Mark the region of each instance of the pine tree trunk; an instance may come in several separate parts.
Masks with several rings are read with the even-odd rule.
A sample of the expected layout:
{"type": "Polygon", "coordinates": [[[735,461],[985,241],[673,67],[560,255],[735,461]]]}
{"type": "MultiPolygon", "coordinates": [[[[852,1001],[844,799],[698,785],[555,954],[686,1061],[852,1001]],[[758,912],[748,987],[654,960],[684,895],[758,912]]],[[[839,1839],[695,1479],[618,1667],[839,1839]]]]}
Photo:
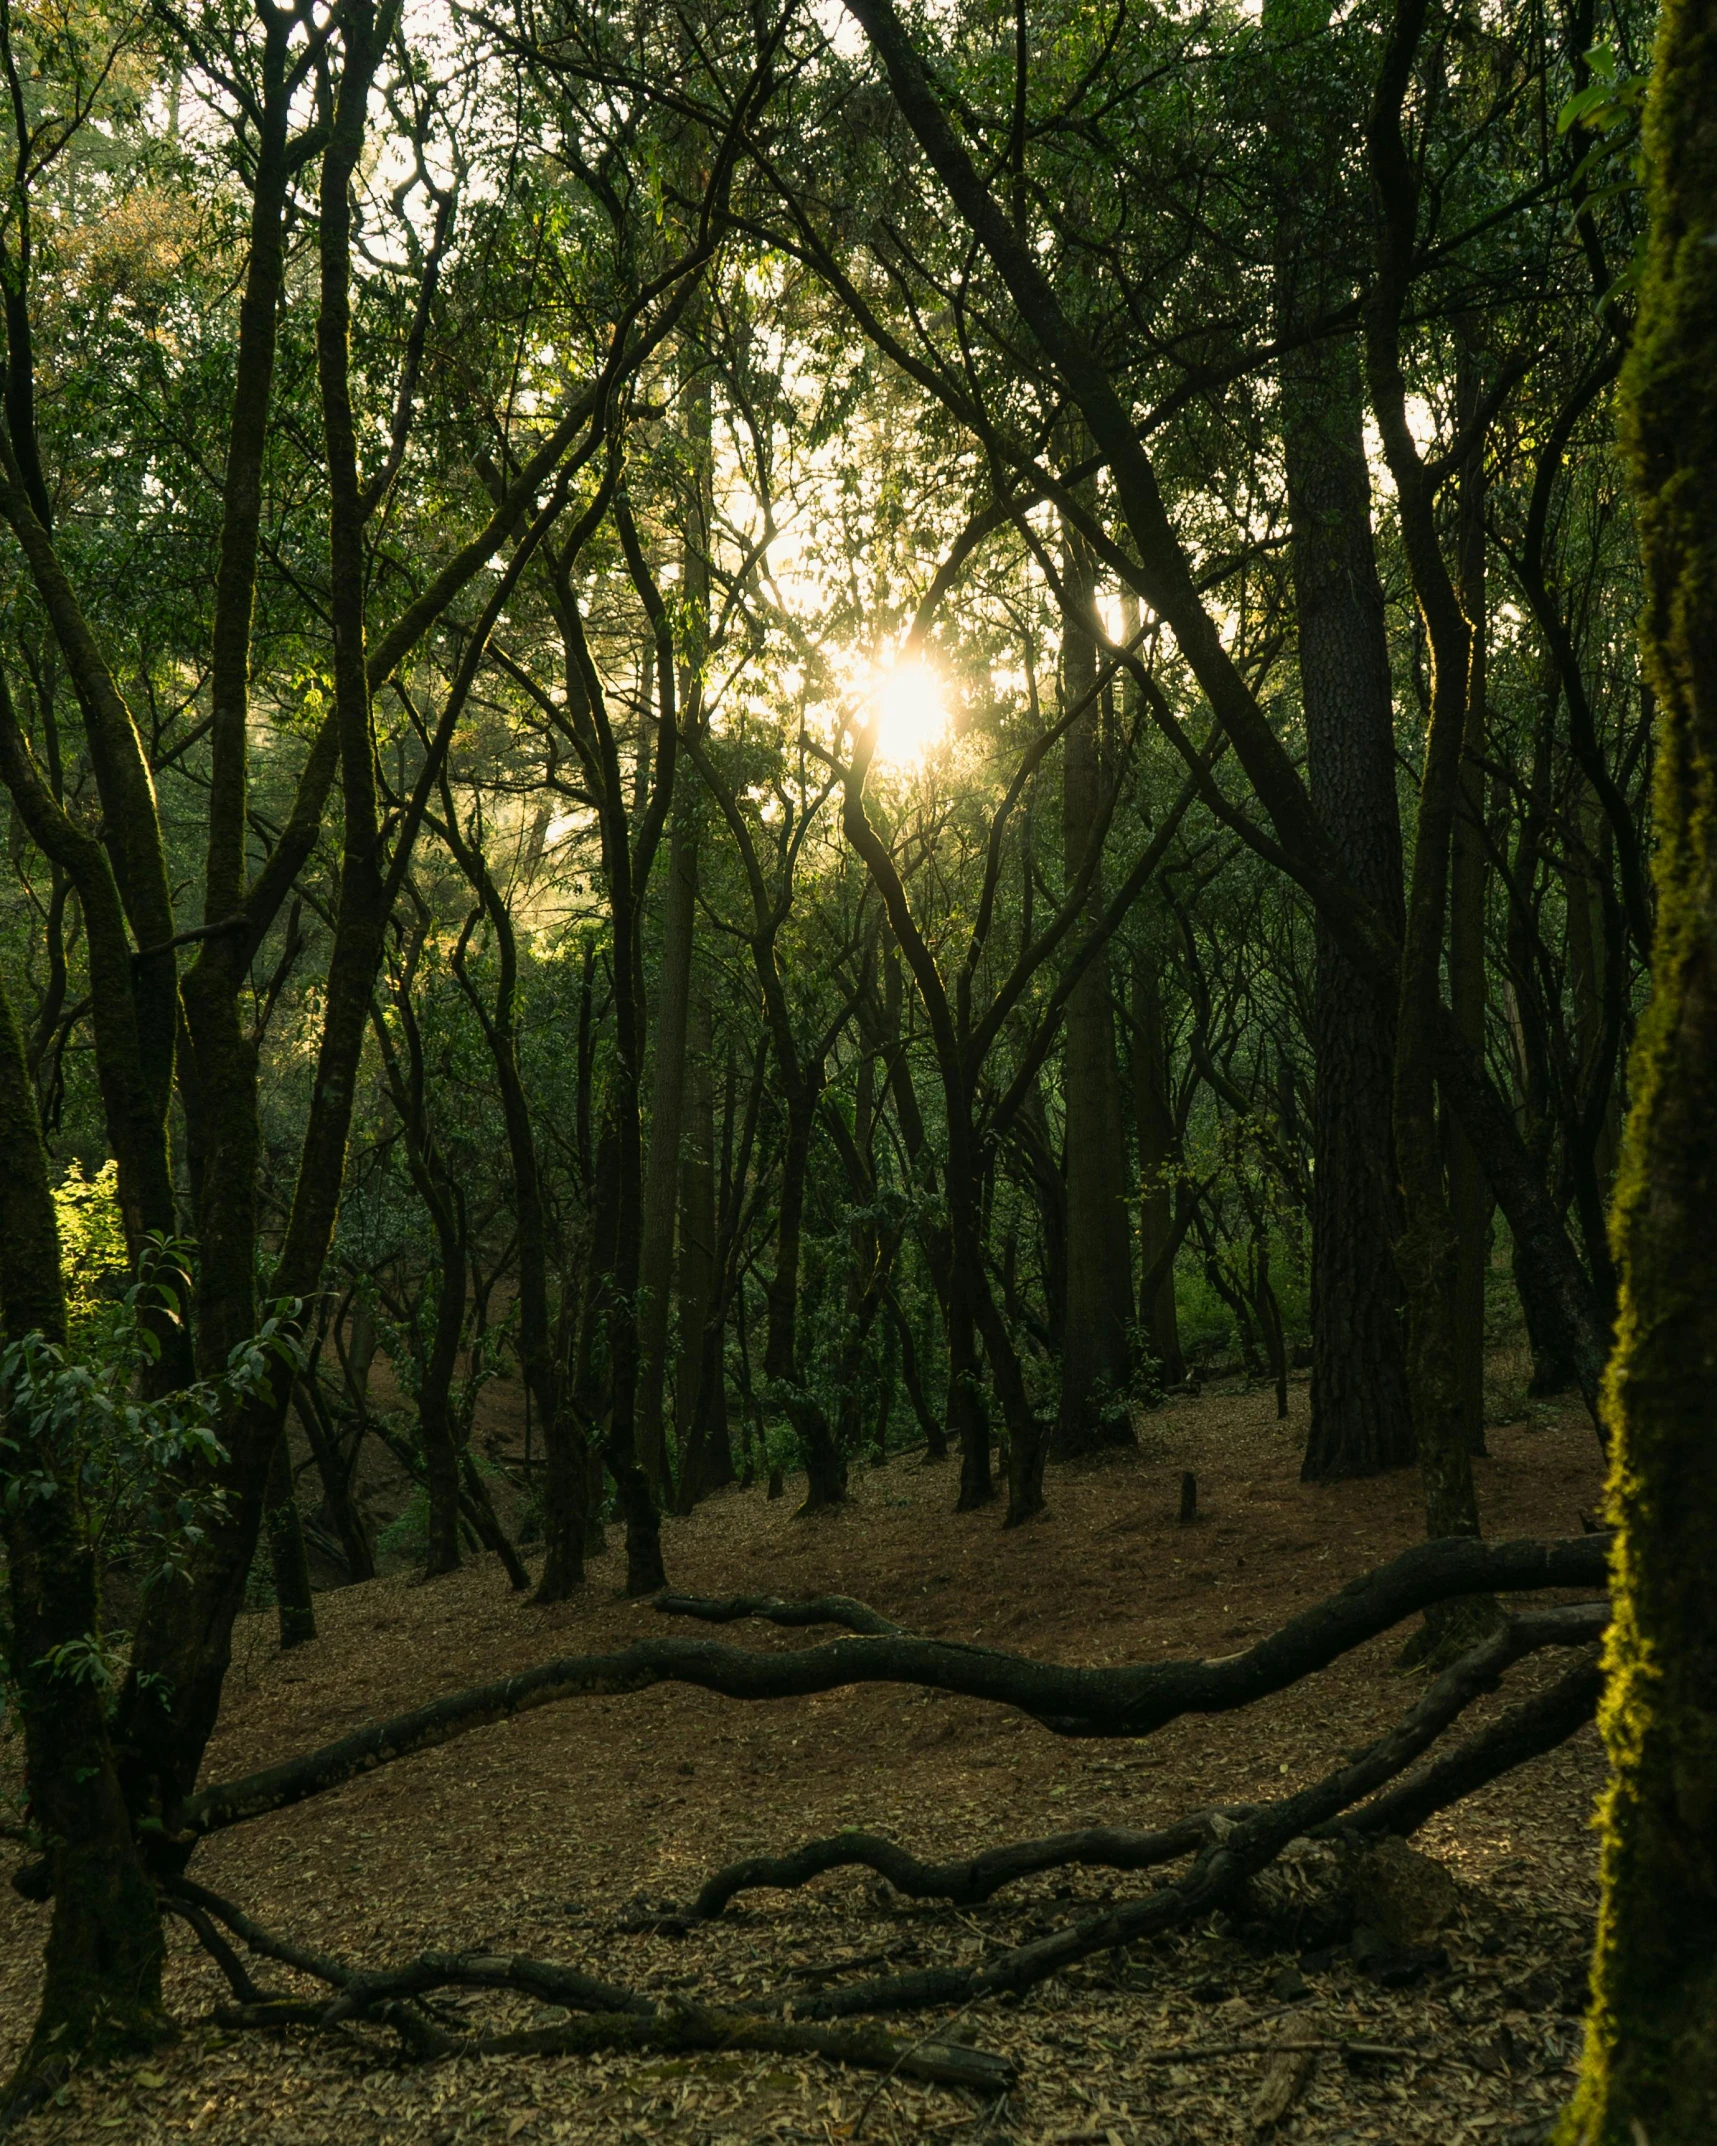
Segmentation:
{"type": "Polygon", "coordinates": [[[1717,17],[1699,0],[1669,0],[1661,15],[1645,132],[1652,237],[1623,391],[1623,442],[1633,466],[1646,579],[1645,648],[1660,708],[1655,875],[1659,900],[1653,996],[1634,1063],[1635,1095],[1612,1226],[1621,1264],[1621,1314],[1605,1399],[1612,1447],[1611,1508],[1619,1527],[1603,1728],[1613,1771],[1603,1813],[1603,1898],[1581,2083],[1561,2137],[1570,2146],[1702,2146],[1717,2136],[1717,1591],[1710,1582],[1717,1509],[1712,1414],[1717,1357],[1717,725],[1717,97],[1717,17]]]}

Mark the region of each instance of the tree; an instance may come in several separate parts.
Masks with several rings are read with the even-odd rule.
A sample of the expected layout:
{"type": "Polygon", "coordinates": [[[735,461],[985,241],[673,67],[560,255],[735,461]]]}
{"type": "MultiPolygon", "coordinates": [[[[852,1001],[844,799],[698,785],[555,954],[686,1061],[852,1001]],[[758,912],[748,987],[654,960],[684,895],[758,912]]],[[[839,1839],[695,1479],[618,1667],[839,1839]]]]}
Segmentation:
{"type": "Polygon", "coordinates": [[[1717,27],[1706,8],[1668,0],[1659,27],[1644,139],[1651,222],[1634,337],[1623,380],[1622,437],[1632,465],[1648,594],[1642,636],[1662,719],[1654,874],[1659,904],[1653,996],[1639,1042],[1614,1230],[1621,1275],[1621,1318],[1605,1396],[1614,1454],[1609,1495],[1619,1528],[1613,1576],[1617,1607],[1601,1721],[1613,1771],[1603,1810],[1603,1896],[1582,2080],[1561,2135],[1572,2146],[1693,2146],[1717,2127],[1717,1870],[1712,1857],[1712,1811],[1717,1808],[1717,1601],[1708,1579],[1717,1495],[1710,1429],[1712,1365],[1717,1361],[1717,1237],[1710,1226],[1717,1168],[1717,550],[1717,156],[1710,117],[1717,94],[1717,27]]]}

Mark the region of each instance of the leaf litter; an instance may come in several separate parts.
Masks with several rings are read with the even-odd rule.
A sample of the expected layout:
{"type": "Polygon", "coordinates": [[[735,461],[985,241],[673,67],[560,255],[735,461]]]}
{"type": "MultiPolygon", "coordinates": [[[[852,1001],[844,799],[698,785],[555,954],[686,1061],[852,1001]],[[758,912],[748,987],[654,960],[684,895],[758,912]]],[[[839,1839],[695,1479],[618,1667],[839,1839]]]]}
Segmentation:
{"type": "MultiPolygon", "coordinates": [[[[1604,1769],[1592,1730],[1428,1824],[1415,1841],[1455,1877],[1457,1905],[1432,1963],[1394,1987],[1343,1948],[1266,1950],[1225,1918],[1087,1963],[1024,1996],[890,2022],[902,2038],[956,2036],[1015,2059],[1021,2082],[1003,2101],[772,2055],[493,2057],[413,2067],[379,2029],[223,2033],[208,2022],[227,1991],[187,1930],[169,1921],[168,1999],[185,2032],[146,2064],[80,2075],[18,2134],[31,2142],[196,2141],[201,2146],[445,2146],[630,2140],[708,2146],[924,2140],[1166,2146],[1277,2140],[1315,2146],[1537,2146],[1571,2084],[1597,1890],[1591,1813],[1604,1769]]],[[[1134,1888],[1120,1873],[1046,1874],[971,1909],[905,1902],[867,1872],[834,1874],[797,1893],[753,1893],[682,1939],[625,1934],[616,1924],[685,1903],[719,1863],[859,1825],[940,1857],[1080,1824],[1159,1825],[1207,1805],[1273,1797],[1304,1784],[1396,1718],[1407,1698],[1389,1635],[1301,1685],[1233,1715],[1179,1720],[1144,1742],[1082,1743],[961,1698],[880,1687],[746,1706],[680,1687],[547,1708],[468,1736],[208,1842],[192,1871],[278,1932],[374,1967],[432,1949],[517,1951],[564,1961],[655,1995],[728,2004],[1011,1946],[1134,1888]]],[[[1057,1472],[1045,1521],[1004,1536],[992,1514],[953,1516],[949,1475],[907,1455],[856,1475],[848,1510],[805,1521],[758,1490],[724,1494],[664,1531],[673,1586],[695,1592],[851,1593],[918,1631],[1088,1662],[1228,1652],[1416,1539],[1416,1480],[1300,1485],[1306,1389],[1281,1426],[1266,1394],[1207,1394],[1146,1417],[1139,1455],[1057,1472]],[[1199,1474],[1201,1522],[1177,1525],[1180,1473],[1199,1474]]],[[[425,1587],[402,1575],[318,1596],[318,1641],[281,1657],[268,1616],[243,1619],[207,1778],[229,1777],[329,1740],[367,1719],[558,1654],[618,1644],[656,1626],[655,1612],[617,1597],[618,1545],[572,1605],[525,1607],[490,1560],[425,1587]]],[[[1487,1536],[1572,1534],[1602,1471],[1589,1425],[1570,1409],[1497,1431],[1477,1469],[1487,1536]]],[[[0,1903],[0,2065],[21,2048],[32,2014],[46,1914],[7,1891],[0,1903]]],[[[448,2023],[491,2031],[548,2024],[562,2015],[515,1996],[465,1992],[446,2005],[448,2023]]],[[[803,1642],[751,1626],[758,1647],[803,1642]]],[[[269,1987],[310,1995],[270,1966],[269,1987]]]]}

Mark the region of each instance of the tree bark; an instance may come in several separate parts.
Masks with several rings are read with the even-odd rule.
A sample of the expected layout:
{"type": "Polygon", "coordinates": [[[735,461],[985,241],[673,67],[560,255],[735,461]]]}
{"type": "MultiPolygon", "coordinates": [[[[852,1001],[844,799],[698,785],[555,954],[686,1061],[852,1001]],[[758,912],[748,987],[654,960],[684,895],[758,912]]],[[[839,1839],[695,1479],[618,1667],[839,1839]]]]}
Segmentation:
{"type": "MultiPolygon", "coordinates": [[[[707,1353],[704,1336],[717,1291],[718,1221],[716,1207],[712,1007],[706,982],[699,982],[691,999],[686,1052],[686,1103],[679,1190],[678,1269],[677,1289],[679,1328],[675,1384],[675,1421],[681,1471],[695,1462],[698,1495],[733,1482],[734,1472],[727,1423],[720,1345],[707,1353]],[[714,1380],[713,1406],[704,1409],[702,1387],[706,1376],[714,1380]]],[[[727,1096],[730,1144],[736,1095],[730,1078],[727,1096]]]]}
{"type": "MultiPolygon", "coordinates": [[[[1411,1463],[1415,1448],[1406,1372],[1401,1285],[1393,1251],[1401,1223],[1391,1111],[1395,1026],[1321,917],[1316,933],[1311,1284],[1312,1343],[1311,1426],[1301,1475],[1309,1481],[1368,1475],[1411,1463]]],[[[1357,356],[1351,343],[1338,340],[1295,355],[1283,368],[1283,430],[1289,489],[1300,674],[1312,799],[1368,900],[1400,931],[1402,924],[1402,862],[1395,774],[1393,699],[1382,595],[1375,561],[1357,356]]]]}
{"type": "MultiPolygon", "coordinates": [[[[1486,893],[1485,794],[1487,630],[1484,438],[1480,438],[1459,479],[1457,580],[1459,598],[1472,634],[1458,802],[1451,847],[1448,968],[1450,1008],[1465,1040],[1482,1057],[1486,1023],[1486,893]]],[[[1449,1197],[1457,1244],[1453,1311],[1463,1434],[1469,1453],[1484,1454],[1485,1289],[1492,1205],[1484,1173],[1462,1126],[1448,1113],[1449,1197]]],[[[1463,424],[1478,409],[1484,382],[1462,324],[1455,399],[1463,424]]]]}
{"type": "Polygon", "coordinates": [[[1171,1180],[1179,1145],[1169,1093],[1170,1070],[1164,1036],[1160,968],[1154,951],[1144,946],[1135,954],[1132,985],[1133,1087],[1140,1194],[1140,1275],[1139,1330],[1154,1349],[1165,1385],[1177,1385],[1187,1377],[1179,1334],[1172,1256],[1164,1261],[1175,1236],[1175,1199],[1171,1180]]]}
{"type": "MultiPolygon", "coordinates": [[[[1110,993],[1110,968],[1106,946],[1090,961],[1066,1002],[1063,1059],[1067,1249],[1067,1291],[1061,1334],[1061,1380],[1056,1445],[1062,1455],[1135,1442],[1124,1399],[1130,1381],[1131,1263],[1125,1197],[1127,1176],[1110,993]]],[[[1096,641],[1084,618],[1094,619],[1095,585],[1089,550],[1069,532],[1064,543],[1063,572],[1070,604],[1063,630],[1062,671],[1064,707],[1089,698],[1093,703],[1072,722],[1063,742],[1063,872],[1069,886],[1078,878],[1089,842],[1101,838],[1103,780],[1100,761],[1096,641]]],[[[1094,921],[1103,908],[1101,867],[1092,880],[1084,922],[1094,921]]]]}
{"type": "MultiPolygon", "coordinates": [[[[1428,0],[1402,0],[1392,26],[1368,127],[1368,150],[1380,211],[1380,268],[1367,311],[1366,358],[1371,400],[1396,489],[1403,550],[1430,651],[1431,690],[1402,956],[1393,1078],[1393,1123],[1405,1214],[1397,1254],[1409,1310],[1408,1370],[1430,1537],[1479,1534],[1476,1492],[1463,1426],[1454,1308],[1458,1245],[1446,1188],[1436,1108],[1444,1016],[1441,980],[1451,849],[1459,802],[1473,636],[1442,553],[1434,513],[1434,487],[1408,425],[1401,336],[1418,226],[1418,183],[1401,124],[1423,31],[1428,0]]],[[[1442,1606],[1428,1624],[1427,1645],[1439,1655],[1467,1643],[1474,1629],[1499,1615],[1493,1602],[1442,1606]]]]}
{"type": "Polygon", "coordinates": [[[1717,786],[1717,228],[1717,18],[1694,0],[1668,0],[1660,17],[1645,128],[1651,232],[1638,318],[1624,375],[1622,433],[1636,494],[1646,586],[1644,650],[1659,705],[1654,993],[1634,1062],[1635,1094],[1613,1224],[1623,1280],[1617,1346],[1605,1393],[1612,1448],[1610,1503],[1621,1528],[1614,1561],[1615,1613],[1601,1721],[1613,1771],[1603,1810],[1602,1908],[1581,2080],[1561,2137],[1571,2146],[1697,2146],[1717,2135],[1717,1600],[1710,1578],[1711,1543],[1717,1539],[1717,1471],[1712,1462],[1712,1379],[1717,1360],[1717,786]]]}
{"type": "Polygon", "coordinates": [[[654,1040],[648,1160],[643,1194],[638,1317],[639,1340],[638,1445],[640,1460],[659,1499],[671,1490],[664,1407],[677,1205],[681,1187],[688,1028],[698,876],[699,824],[694,771],[681,762],[672,819],[654,1040]]]}
{"type": "MultiPolygon", "coordinates": [[[[77,1468],[14,1407],[8,1409],[6,1474],[43,1474],[49,1494],[0,1495],[0,1523],[7,1554],[9,1672],[20,1716],[31,1817],[44,1837],[53,1908],[38,2017],[12,2085],[14,2094],[33,2090],[78,2058],[116,2056],[148,2049],[171,2032],[160,1996],[164,1948],[154,1890],[139,1863],[111,1747],[100,1685],[54,1659],[56,1650],[98,1638],[101,1621],[95,1556],[81,1525],[77,1468]]],[[[34,1332],[50,1345],[64,1345],[65,1323],[58,1237],[33,1089],[12,1004],[0,978],[0,1265],[0,1319],[8,1348],[34,1332]]]]}

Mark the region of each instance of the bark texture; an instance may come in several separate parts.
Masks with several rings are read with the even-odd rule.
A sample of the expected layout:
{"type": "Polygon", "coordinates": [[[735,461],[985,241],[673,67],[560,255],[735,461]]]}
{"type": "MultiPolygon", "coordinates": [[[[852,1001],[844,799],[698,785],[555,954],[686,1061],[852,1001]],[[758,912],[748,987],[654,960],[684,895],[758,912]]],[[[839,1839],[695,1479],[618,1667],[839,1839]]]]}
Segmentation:
{"type": "MultiPolygon", "coordinates": [[[[55,1658],[55,1649],[85,1645],[100,1632],[96,1561],[79,1519],[77,1462],[9,1408],[0,1431],[0,1475],[37,1475],[51,1486],[47,1495],[0,1496],[7,1565],[6,1640],[22,1729],[31,1818],[42,1834],[53,1905],[39,2015],[8,2099],[30,2092],[73,2055],[107,2056],[149,2048],[171,2032],[161,2001],[162,1936],[153,1888],[140,1867],[113,1758],[99,1684],[55,1658]]],[[[0,1317],[8,1346],[32,1332],[57,1345],[66,1338],[59,1247],[32,1082],[10,1000],[0,983],[0,1317]]]]}
{"type": "MultiPolygon", "coordinates": [[[[1314,1038],[1311,1429],[1302,1473],[1308,1481],[1364,1475],[1411,1463],[1415,1447],[1406,1373],[1401,1287],[1392,1251],[1400,1226],[1391,1119],[1394,1025],[1324,922],[1318,924],[1314,1038]]],[[[1374,555],[1357,358],[1350,342],[1318,346],[1290,362],[1283,403],[1302,694],[1312,798],[1365,895],[1398,932],[1402,929],[1402,860],[1395,773],[1392,688],[1382,596],[1374,555]]]]}
{"type": "Polygon", "coordinates": [[[1572,2146],[1694,2146],[1717,2135],[1717,1593],[1709,1579],[1717,1513],[1711,1403],[1717,1366],[1717,748],[1717,16],[1697,0],[1669,0],[1661,17],[1646,130],[1652,236],[1640,311],[1624,381],[1623,438],[1633,466],[1647,587],[1644,644],[1662,721],[1656,802],[1658,915],[1653,996],[1636,1057],[1633,1108],[1613,1226],[1623,1280],[1617,1342],[1605,1393],[1612,1448],[1611,1502],[1620,1527],[1614,1562],[1615,1613],[1601,1721],[1613,1768],[1603,1814],[1603,1893],[1582,2079],[1562,2136],[1572,2146]]]}
{"type": "MultiPolygon", "coordinates": [[[[1063,1061],[1067,1251],[1067,1289],[1061,1341],[1061,1386],[1056,1445],[1064,1455],[1134,1440],[1122,1399],[1130,1376],[1131,1267],[1125,1194],[1127,1176],[1106,947],[1092,959],[1067,999],[1063,1061]]],[[[1070,539],[1063,568],[1070,605],[1063,640],[1063,704],[1090,703],[1068,728],[1063,748],[1063,866],[1068,885],[1079,879],[1087,845],[1102,823],[1096,639],[1080,618],[1092,616],[1095,598],[1091,561],[1083,545],[1070,539]]],[[[1100,871],[1090,887],[1088,918],[1102,909],[1100,871]]]]}

